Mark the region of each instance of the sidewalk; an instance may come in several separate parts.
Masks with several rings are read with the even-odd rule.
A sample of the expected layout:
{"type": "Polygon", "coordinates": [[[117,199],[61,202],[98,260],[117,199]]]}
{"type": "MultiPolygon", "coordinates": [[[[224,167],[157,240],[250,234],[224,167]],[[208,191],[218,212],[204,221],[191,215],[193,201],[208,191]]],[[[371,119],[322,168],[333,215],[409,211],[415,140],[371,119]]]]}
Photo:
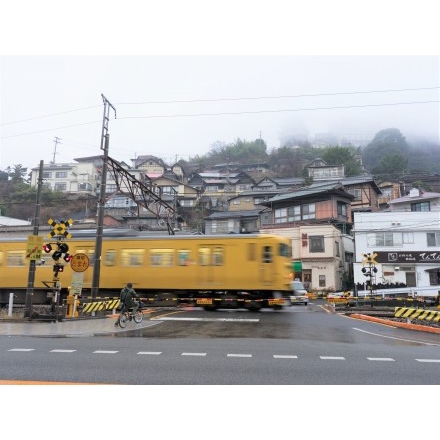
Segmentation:
{"type": "Polygon", "coordinates": [[[98,317],[87,319],[65,319],[59,322],[44,322],[26,321],[20,322],[16,321],[0,320],[0,336],[29,336],[52,337],[85,337],[114,334],[121,332],[144,328],[157,324],[150,321],[144,313],[144,318],[142,322],[138,324],[130,321],[124,329],[114,326],[116,321],[117,315],[110,315],[106,317],[98,317]]]}

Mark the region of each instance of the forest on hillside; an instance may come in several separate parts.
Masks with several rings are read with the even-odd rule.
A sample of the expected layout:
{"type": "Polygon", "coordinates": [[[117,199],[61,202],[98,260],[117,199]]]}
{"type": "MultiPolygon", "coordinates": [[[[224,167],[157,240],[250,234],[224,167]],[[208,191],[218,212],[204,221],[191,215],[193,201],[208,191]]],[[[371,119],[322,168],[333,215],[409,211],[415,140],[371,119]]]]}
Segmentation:
{"type": "MultiPolygon", "coordinates": [[[[268,164],[270,171],[266,176],[277,177],[306,177],[306,167],[313,159],[320,158],[330,165],[344,165],[346,178],[369,172],[377,182],[390,179],[396,179],[413,174],[422,175],[440,174],[440,145],[420,140],[409,143],[398,129],[390,128],[378,132],[369,144],[362,148],[352,146],[330,145],[321,148],[313,147],[310,143],[293,139],[286,141],[283,146],[269,151],[263,139],[249,141],[238,139],[229,145],[219,142],[214,144],[208,154],[202,156],[196,155],[187,161],[181,160],[179,162],[187,174],[194,170],[203,171],[220,164],[233,168],[234,164],[268,164]]],[[[19,164],[0,172],[0,215],[26,220],[34,218],[37,189],[29,186],[28,169],[19,164]]],[[[53,192],[49,189],[43,187],[43,196],[44,204],[41,208],[41,218],[51,218],[56,214],[59,218],[82,217],[96,213],[96,201],[90,196],[80,198],[61,192],[53,192]]]]}
{"type": "Polygon", "coordinates": [[[186,161],[179,161],[185,170],[203,170],[217,164],[232,164],[267,163],[275,177],[299,177],[304,176],[304,169],[313,159],[320,158],[330,165],[345,165],[345,172],[347,177],[358,175],[364,172],[371,174],[377,180],[396,178],[410,174],[431,174],[440,173],[440,144],[421,140],[408,142],[399,129],[389,128],[378,132],[369,144],[364,147],[333,145],[321,148],[313,147],[309,141],[287,140],[282,147],[268,151],[266,143],[261,139],[250,141],[238,139],[234,143],[226,144],[218,142],[213,145],[210,152],[202,156],[197,155],[186,161]]]}

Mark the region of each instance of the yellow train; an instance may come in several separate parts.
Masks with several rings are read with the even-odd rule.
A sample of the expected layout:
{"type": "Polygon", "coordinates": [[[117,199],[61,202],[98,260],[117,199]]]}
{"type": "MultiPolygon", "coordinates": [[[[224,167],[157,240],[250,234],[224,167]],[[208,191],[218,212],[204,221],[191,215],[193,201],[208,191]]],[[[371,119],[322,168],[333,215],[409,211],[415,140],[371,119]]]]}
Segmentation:
{"type": "MultiPolygon", "coordinates": [[[[176,299],[177,303],[190,301],[207,309],[213,309],[224,306],[243,307],[253,310],[263,307],[281,308],[284,298],[290,297],[290,279],[292,255],[290,240],[281,236],[265,234],[227,235],[187,235],[155,236],[115,229],[103,231],[101,259],[99,265],[99,297],[118,297],[121,288],[130,281],[142,298],[168,297],[176,299]]],[[[57,240],[44,240],[44,246],[51,242],[52,250],[46,253],[42,250],[41,257],[35,262],[33,280],[33,304],[45,304],[53,297],[54,279],[58,278],[61,286],[60,300],[66,297],[73,280],[77,280],[77,272],[72,269],[74,262],[78,263],[80,256],[91,265],[82,272],[81,297],[87,297],[91,295],[95,259],[94,254],[96,231],[73,231],[71,239],[57,240]],[[68,245],[67,253],[75,258],[69,262],[59,259],[63,267],[57,276],[54,272],[54,252],[60,242],[68,245]]],[[[25,303],[29,280],[30,259],[26,257],[27,238],[0,239],[0,305],[6,305],[12,292],[15,296],[14,303],[25,303]]]]}

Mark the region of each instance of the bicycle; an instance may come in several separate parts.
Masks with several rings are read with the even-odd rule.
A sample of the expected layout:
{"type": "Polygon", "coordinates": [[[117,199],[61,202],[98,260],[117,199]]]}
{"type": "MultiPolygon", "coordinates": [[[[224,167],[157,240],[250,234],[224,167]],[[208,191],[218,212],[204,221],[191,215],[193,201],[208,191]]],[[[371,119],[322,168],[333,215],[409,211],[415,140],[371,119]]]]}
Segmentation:
{"type": "Polygon", "coordinates": [[[140,323],[143,319],[143,315],[142,311],[138,309],[135,313],[133,313],[133,309],[130,309],[130,310],[123,312],[119,320],[119,325],[121,328],[125,328],[128,322],[132,320],[136,323],[140,323]]]}

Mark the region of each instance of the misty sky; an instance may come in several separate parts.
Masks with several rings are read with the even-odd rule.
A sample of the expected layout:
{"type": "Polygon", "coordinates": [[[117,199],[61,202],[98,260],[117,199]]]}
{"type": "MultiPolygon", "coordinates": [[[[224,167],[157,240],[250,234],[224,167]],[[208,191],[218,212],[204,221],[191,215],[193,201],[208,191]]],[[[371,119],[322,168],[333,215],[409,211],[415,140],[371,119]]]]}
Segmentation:
{"type": "Polygon", "coordinates": [[[435,56],[163,56],[86,56],[3,56],[1,60],[1,145],[0,168],[20,164],[29,167],[37,167],[40,161],[61,163],[70,162],[75,158],[101,154],[100,145],[103,114],[102,93],[116,109],[116,120],[112,109],[109,122],[110,144],[109,155],[117,160],[123,160],[131,164],[130,159],[142,154],[152,154],[172,163],[178,159],[207,153],[215,142],[230,143],[239,138],[250,142],[260,137],[266,141],[269,150],[280,147],[289,136],[302,135],[311,138],[320,133],[368,137],[385,128],[399,128],[405,137],[416,135],[439,141],[439,58],[435,56]],[[60,140],[55,148],[55,137],[60,140]]]}

